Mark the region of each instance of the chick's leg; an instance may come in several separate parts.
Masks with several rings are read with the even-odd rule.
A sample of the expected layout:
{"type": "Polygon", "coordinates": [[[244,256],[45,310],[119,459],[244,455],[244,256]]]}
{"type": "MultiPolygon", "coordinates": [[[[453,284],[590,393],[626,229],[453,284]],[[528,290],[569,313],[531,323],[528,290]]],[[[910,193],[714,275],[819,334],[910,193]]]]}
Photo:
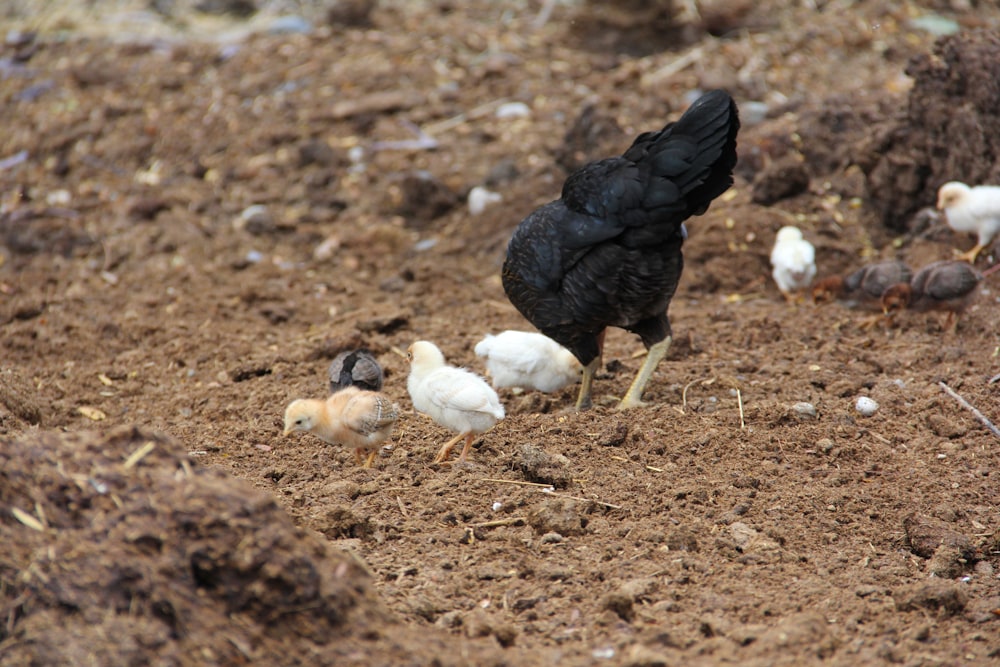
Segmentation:
{"type": "Polygon", "coordinates": [[[365,468],[371,468],[377,454],[377,450],[372,450],[366,460],[363,466],[365,468]]]}
{"type": "Polygon", "coordinates": [[[643,364],[630,387],[618,407],[619,411],[643,405],[641,398],[646,385],[658,364],[667,353],[672,342],[672,336],[668,335],[666,338],[650,347],[643,364]]]}
{"type": "Polygon", "coordinates": [[[362,448],[354,448],[354,457],[357,464],[361,465],[363,460],[362,455],[362,448]]]}
{"type": "Polygon", "coordinates": [[[469,433],[466,437],[466,441],[464,446],[457,460],[459,463],[466,461],[468,453],[473,442],[475,438],[474,433],[469,433]]]}
{"type": "Polygon", "coordinates": [[[437,455],[433,461],[433,463],[440,463],[445,461],[449,456],[453,448],[457,442],[467,435],[466,433],[461,433],[447,442],[441,447],[437,455]]]}
{"type": "Polygon", "coordinates": [[[978,255],[985,247],[983,244],[978,244],[974,247],[965,253],[959,253],[956,258],[956,259],[967,262],[974,265],[978,255]]]}

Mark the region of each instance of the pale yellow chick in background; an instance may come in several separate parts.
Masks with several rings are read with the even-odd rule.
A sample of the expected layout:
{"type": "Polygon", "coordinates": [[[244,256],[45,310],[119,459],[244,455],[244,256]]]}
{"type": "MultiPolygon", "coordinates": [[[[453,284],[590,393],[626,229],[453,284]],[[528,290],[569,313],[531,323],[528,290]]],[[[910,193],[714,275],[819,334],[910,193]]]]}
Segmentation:
{"type": "Polygon", "coordinates": [[[943,184],[938,191],[937,208],[945,212],[946,222],[951,229],[958,232],[974,232],[977,236],[977,244],[970,250],[961,254],[958,258],[974,264],[979,253],[987,247],[1000,230],[1000,186],[983,185],[972,187],[960,182],[953,181],[943,184]]]}
{"type": "Polygon", "coordinates": [[[481,377],[467,370],[447,365],[441,351],[431,342],[419,341],[411,344],[407,355],[411,365],[407,386],[415,410],[429,416],[436,423],[450,430],[458,432],[457,436],[443,445],[434,460],[436,464],[446,460],[455,444],[464,438],[465,443],[458,461],[465,461],[475,436],[488,430],[506,415],[496,393],[481,377]]]}
{"type": "Polygon", "coordinates": [[[301,399],[293,401],[286,409],[284,420],[284,436],[298,430],[311,433],[327,443],[340,445],[354,449],[356,461],[360,464],[362,460],[362,451],[371,451],[363,466],[370,469],[381,443],[389,438],[399,414],[399,408],[383,394],[350,386],[339,391],[325,400],[301,399]]]}
{"type": "Polygon", "coordinates": [[[496,335],[487,334],[475,347],[475,355],[484,358],[494,388],[514,387],[545,392],[554,392],[581,380],[582,366],[571,352],[546,336],[536,333],[508,330],[496,335]]]}

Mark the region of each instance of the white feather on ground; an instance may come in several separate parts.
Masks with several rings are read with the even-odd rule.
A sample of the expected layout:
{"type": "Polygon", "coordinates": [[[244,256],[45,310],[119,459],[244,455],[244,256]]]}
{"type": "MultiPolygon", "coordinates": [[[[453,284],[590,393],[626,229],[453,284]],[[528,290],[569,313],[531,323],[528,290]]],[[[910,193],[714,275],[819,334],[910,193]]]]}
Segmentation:
{"type": "Polygon", "coordinates": [[[398,406],[382,394],[349,386],[333,394],[325,400],[299,399],[292,402],[286,409],[284,419],[284,435],[288,435],[294,431],[310,432],[325,442],[344,446],[354,449],[355,458],[360,464],[363,451],[370,451],[365,467],[371,467],[379,446],[389,438],[399,414],[398,406]]]}
{"type": "Polygon", "coordinates": [[[459,434],[443,445],[433,461],[437,463],[443,462],[450,454],[451,450],[458,441],[464,438],[465,443],[458,460],[464,462],[476,434],[480,434],[492,428],[505,414],[496,392],[479,376],[467,370],[447,365],[441,351],[431,342],[419,341],[412,344],[408,351],[411,368],[407,383],[407,388],[415,409],[427,415],[436,423],[459,434]]]}
{"type": "Polygon", "coordinates": [[[475,347],[475,355],[484,358],[494,388],[515,387],[546,392],[557,391],[580,380],[583,367],[571,352],[546,336],[536,333],[508,330],[496,335],[487,334],[475,347]]]}
{"type": "Polygon", "coordinates": [[[937,208],[945,212],[947,224],[954,231],[962,233],[974,232],[977,236],[977,243],[972,249],[961,255],[962,259],[974,263],[979,253],[987,247],[1000,230],[1000,186],[990,186],[984,185],[972,187],[960,182],[955,181],[943,184],[938,191],[937,208]]]}
{"type": "Polygon", "coordinates": [[[809,286],[816,274],[815,250],[812,244],[803,238],[802,232],[798,228],[786,225],[779,230],[770,257],[772,268],[772,276],[780,291],[788,298],[797,292],[809,286]]]}

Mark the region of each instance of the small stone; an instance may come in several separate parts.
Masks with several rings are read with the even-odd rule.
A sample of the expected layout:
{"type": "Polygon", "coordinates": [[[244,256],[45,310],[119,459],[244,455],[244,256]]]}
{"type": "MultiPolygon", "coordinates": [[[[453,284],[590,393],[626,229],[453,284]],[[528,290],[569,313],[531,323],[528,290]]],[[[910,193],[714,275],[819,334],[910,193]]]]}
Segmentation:
{"type": "Polygon", "coordinates": [[[252,205],[243,210],[239,216],[233,222],[233,228],[237,231],[245,231],[253,235],[257,236],[273,232],[276,228],[274,220],[270,212],[266,206],[262,205],[252,205]]]}
{"type": "Polygon", "coordinates": [[[530,117],[531,111],[527,105],[521,102],[511,102],[500,105],[497,109],[495,114],[498,119],[504,119],[523,118],[530,117]]]}
{"type": "Polygon", "coordinates": [[[857,399],[855,407],[856,411],[863,416],[868,417],[872,416],[879,409],[879,404],[874,400],[866,396],[862,396],[857,399]]]}
{"type": "Polygon", "coordinates": [[[555,544],[563,542],[565,540],[564,536],[559,533],[555,532],[551,532],[544,534],[540,539],[541,544],[555,544]]]}
{"type": "Polygon", "coordinates": [[[791,410],[794,416],[802,420],[815,419],[818,414],[816,408],[811,403],[805,402],[797,402],[791,406],[791,410]]]}
{"type": "Polygon", "coordinates": [[[968,596],[959,584],[950,581],[936,580],[931,580],[906,587],[892,594],[898,611],[911,611],[919,609],[937,610],[944,615],[952,615],[962,612],[968,603],[968,596]]]}

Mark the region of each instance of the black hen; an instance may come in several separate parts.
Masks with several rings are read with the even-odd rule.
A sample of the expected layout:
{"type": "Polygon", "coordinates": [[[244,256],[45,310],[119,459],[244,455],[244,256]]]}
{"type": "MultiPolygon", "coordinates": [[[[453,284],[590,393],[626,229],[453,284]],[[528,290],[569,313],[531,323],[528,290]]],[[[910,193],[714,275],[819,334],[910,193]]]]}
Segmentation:
{"type": "Polygon", "coordinates": [[[638,406],[646,383],[672,342],[667,310],[683,269],[681,246],[687,233],[682,222],[691,216],[705,213],[712,201],[732,185],[739,123],[736,105],[727,93],[715,90],[699,98],[680,119],[657,132],[642,133],[622,156],[591,162],[569,176],[563,186],[561,199],[536,209],[514,230],[501,276],[509,300],[539,330],[571,351],[585,367],[577,408],[589,407],[592,378],[600,364],[605,328],[614,325],[639,335],[650,352],[619,408],[638,406]]]}
{"type": "Polygon", "coordinates": [[[383,384],[383,371],[375,358],[368,352],[364,350],[340,352],[332,361],[328,371],[331,393],[335,393],[349,386],[354,386],[364,390],[379,391],[383,384]]]}

